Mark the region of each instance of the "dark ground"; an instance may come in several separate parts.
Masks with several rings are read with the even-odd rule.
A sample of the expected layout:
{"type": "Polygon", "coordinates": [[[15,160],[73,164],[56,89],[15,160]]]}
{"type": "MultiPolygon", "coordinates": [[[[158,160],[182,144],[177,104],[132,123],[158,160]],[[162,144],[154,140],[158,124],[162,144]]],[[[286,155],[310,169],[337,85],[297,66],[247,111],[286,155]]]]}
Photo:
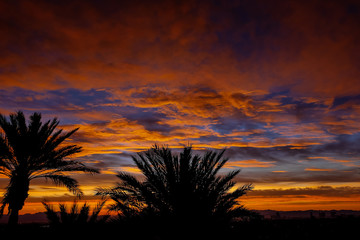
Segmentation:
{"type": "Polygon", "coordinates": [[[228,227],[222,229],[213,227],[199,226],[199,228],[203,227],[203,230],[199,231],[195,228],[190,231],[187,229],[179,229],[173,226],[165,226],[162,224],[155,223],[144,225],[137,222],[129,223],[109,223],[102,225],[65,226],[51,227],[47,225],[37,224],[21,224],[16,227],[10,227],[4,224],[0,225],[0,239],[5,239],[9,238],[16,239],[19,237],[43,239],[131,239],[193,239],[274,239],[278,240],[287,239],[300,239],[304,240],[313,239],[358,239],[358,234],[360,227],[360,218],[352,218],[320,219],[298,219],[260,220],[249,222],[243,222],[237,223],[230,228],[228,227]]]}

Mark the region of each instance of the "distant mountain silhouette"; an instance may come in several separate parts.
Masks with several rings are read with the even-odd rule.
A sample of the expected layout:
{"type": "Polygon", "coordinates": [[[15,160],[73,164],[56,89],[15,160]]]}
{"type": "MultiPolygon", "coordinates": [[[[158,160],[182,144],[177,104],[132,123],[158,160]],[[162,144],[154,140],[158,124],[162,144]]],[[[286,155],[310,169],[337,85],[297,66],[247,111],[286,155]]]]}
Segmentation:
{"type": "Polygon", "coordinates": [[[261,215],[266,219],[274,219],[272,220],[281,219],[300,219],[321,218],[341,218],[360,217],[360,211],[348,210],[308,210],[300,211],[302,210],[296,211],[286,211],[266,210],[252,210],[254,211],[261,215]]]}
{"type": "MultiPolygon", "coordinates": [[[[320,210],[288,211],[264,210],[251,210],[256,212],[262,216],[266,219],[307,219],[311,218],[311,211],[314,218],[343,218],[360,217],[360,211],[350,210],[328,210],[324,211],[320,210]]],[[[45,212],[39,212],[32,214],[27,214],[19,215],[19,223],[23,223],[26,224],[30,223],[49,224],[45,212]]],[[[4,215],[0,220],[0,224],[4,224],[7,223],[8,215],[4,215]]]]}
{"type": "MultiPolygon", "coordinates": [[[[19,223],[22,224],[36,223],[43,224],[47,224],[48,222],[46,215],[44,212],[38,212],[40,213],[28,214],[19,215],[19,223]]],[[[8,222],[9,215],[5,215],[1,218],[0,219],[0,224],[4,224],[8,222]]]]}

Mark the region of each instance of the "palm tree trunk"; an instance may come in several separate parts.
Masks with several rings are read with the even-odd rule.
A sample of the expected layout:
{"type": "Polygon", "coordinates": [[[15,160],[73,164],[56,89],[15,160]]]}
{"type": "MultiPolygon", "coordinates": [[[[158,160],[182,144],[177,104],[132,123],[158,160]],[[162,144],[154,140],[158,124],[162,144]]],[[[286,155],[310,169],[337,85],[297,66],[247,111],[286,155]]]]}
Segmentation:
{"type": "Polygon", "coordinates": [[[13,209],[10,211],[10,215],[8,220],[8,224],[12,226],[17,225],[18,223],[19,209],[13,209]]]}
{"type": "Polygon", "coordinates": [[[9,225],[17,225],[18,223],[19,211],[23,208],[25,201],[26,200],[28,196],[29,186],[29,180],[26,178],[22,178],[19,182],[19,178],[15,179],[14,179],[11,185],[8,189],[9,210],[10,214],[8,222],[9,225]]]}

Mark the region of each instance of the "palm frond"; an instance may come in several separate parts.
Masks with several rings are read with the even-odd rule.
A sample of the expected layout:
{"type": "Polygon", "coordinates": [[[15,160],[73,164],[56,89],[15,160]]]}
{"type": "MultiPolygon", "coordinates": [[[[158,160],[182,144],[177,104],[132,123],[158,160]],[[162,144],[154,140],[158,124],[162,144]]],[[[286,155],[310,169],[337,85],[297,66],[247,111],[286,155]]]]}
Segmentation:
{"type": "Polygon", "coordinates": [[[46,201],[42,201],[43,204],[46,210],[46,215],[48,220],[51,225],[55,225],[62,224],[67,225],[82,224],[80,225],[87,224],[102,223],[106,222],[110,215],[105,215],[100,217],[99,214],[105,203],[105,201],[99,202],[92,212],[92,214],[90,217],[90,206],[85,202],[80,208],[77,202],[75,200],[69,210],[65,204],[60,203],[58,204],[60,212],[59,213],[55,212],[54,207],[46,203],[46,201]]]}
{"type": "Polygon", "coordinates": [[[52,180],[57,186],[64,186],[75,195],[79,197],[81,197],[83,194],[79,187],[78,181],[68,176],[57,173],[59,174],[44,174],[42,177],[52,180]]]}
{"type": "Polygon", "coordinates": [[[225,175],[219,175],[219,172],[228,160],[228,158],[224,158],[225,149],[219,152],[209,151],[201,156],[193,154],[191,147],[185,147],[182,153],[178,156],[173,154],[169,148],[156,146],[143,153],[140,153],[133,157],[134,162],[144,175],[145,181],[141,182],[135,177],[129,174],[120,172],[117,177],[122,181],[112,188],[102,189],[98,189],[98,195],[105,196],[109,196],[115,203],[109,206],[111,210],[120,211],[122,215],[133,214],[134,209],[143,213],[156,213],[163,216],[171,216],[175,218],[184,218],[194,221],[200,217],[204,220],[209,217],[229,221],[234,218],[239,217],[244,212],[244,208],[237,199],[251,189],[251,185],[245,185],[233,191],[229,191],[235,186],[234,178],[239,174],[240,170],[233,171],[225,175]]]}
{"type": "Polygon", "coordinates": [[[78,215],[77,217],[77,221],[79,224],[83,224],[87,223],[89,216],[90,210],[90,206],[86,203],[84,203],[80,210],[77,214],[78,215]]]}
{"type": "MultiPolygon", "coordinates": [[[[91,216],[89,220],[90,223],[95,223],[103,207],[105,206],[106,200],[102,200],[104,201],[99,202],[93,210],[91,216]]],[[[110,216],[108,215],[103,216],[107,219],[110,216]]],[[[100,220],[102,221],[105,219],[100,220]]]]}
{"type": "Polygon", "coordinates": [[[43,206],[45,207],[46,211],[45,213],[48,220],[51,224],[58,224],[60,223],[60,219],[58,215],[55,211],[53,206],[48,204],[45,200],[43,201],[42,202],[43,206]]]}

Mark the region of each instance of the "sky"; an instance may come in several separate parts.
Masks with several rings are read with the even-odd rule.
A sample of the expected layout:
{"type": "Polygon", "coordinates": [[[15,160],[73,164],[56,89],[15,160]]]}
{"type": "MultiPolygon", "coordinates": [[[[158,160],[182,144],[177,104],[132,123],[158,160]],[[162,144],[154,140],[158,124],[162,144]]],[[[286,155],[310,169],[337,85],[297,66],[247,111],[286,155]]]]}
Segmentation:
{"type": "MultiPolygon", "coordinates": [[[[360,210],[360,27],[360,5],[358,1],[315,0],[311,1],[214,1],[69,1],[65,0],[39,1],[5,1],[0,1],[0,114],[7,115],[21,109],[28,116],[34,112],[40,112],[45,120],[57,117],[64,130],[81,129],[68,141],[83,147],[83,152],[75,157],[89,166],[100,168],[101,174],[94,176],[74,174],[85,194],[84,199],[88,201],[98,201],[93,195],[96,187],[113,186],[117,180],[115,174],[119,171],[126,171],[140,176],[130,157],[156,144],[167,145],[176,151],[190,143],[198,154],[208,150],[227,149],[225,155],[230,158],[222,173],[242,169],[236,180],[240,185],[253,182],[254,190],[239,200],[250,209],[299,210],[318,209],[322,210],[339,209],[360,210]]],[[[75,198],[64,189],[43,181],[33,181],[30,194],[22,213],[45,211],[40,203],[44,198],[54,201],[71,201],[75,198]]],[[[4,191],[9,180],[0,175],[0,191],[4,191]]]]}

